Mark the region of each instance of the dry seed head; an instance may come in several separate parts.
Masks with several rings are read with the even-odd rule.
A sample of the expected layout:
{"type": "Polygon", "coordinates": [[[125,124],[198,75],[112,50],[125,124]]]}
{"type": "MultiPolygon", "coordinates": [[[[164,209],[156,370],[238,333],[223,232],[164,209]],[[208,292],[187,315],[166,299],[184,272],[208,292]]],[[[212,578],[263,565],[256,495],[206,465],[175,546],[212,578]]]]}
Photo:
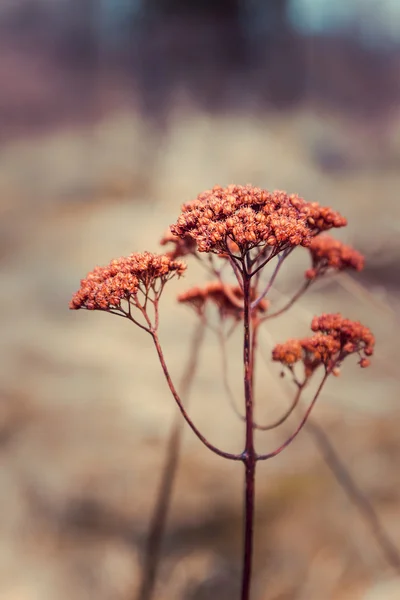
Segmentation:
{"type": "Polygon", "coordinates": [[[346,220],[338,213],[327,207],[322,207],[315,203],[308,203],[298,196],[279,191],[272,192],[251,186],[231,185],[225,188],[217,186],[200,194],[195,200],[184,205],[176,223],[171,226],[172,233],[180,238],[188,236],[195,241],[200,252],[214,252],[219,254],[228,252],[228,235],[238,245],[239,251],[243,253],[255,247],[268,245],[278,246],[279,250],[300,245],[309,246],[314,236],[325,230],[346,225],[346,220]]]}
{"type": "Polygon", "coordinates": [[[306,377],[311,376],[315,369],[322,365],[327,369],[331,369],[332,374],[337,374],[339,366],[346,356],[357,353],[360,357],[359,365],[364,368],[369,366],[370,362],[366,357],[372,355],[375,341],[371,331],[360,323],[346,319],[339,314],[324,314],[319,317],[315,317],[312,322],[311,328],[315,333],[310,337],[299,339],[292,339],[282,344],[276,345],[272,353],[273,360],[279,362],[283,365],[289,367],[300,361],[304,363],[306,377]]]}
{"type": "Polygon", "coordinates": [[[83,308],[90,310],[105,310],[121,307],[121,300],[128,300],[137,294],[141,285],[147,290],[158,282],[164,283],[174,275],[180,276],[186,268],[185,264],[180,261],[176,261],[167,255],[159,255],[146,252],[130,254],[130,256],[112,260],[107,267],[97,267],[82,280],[80,288],[73,296],[69,307],[75,310],[83,308]]]}

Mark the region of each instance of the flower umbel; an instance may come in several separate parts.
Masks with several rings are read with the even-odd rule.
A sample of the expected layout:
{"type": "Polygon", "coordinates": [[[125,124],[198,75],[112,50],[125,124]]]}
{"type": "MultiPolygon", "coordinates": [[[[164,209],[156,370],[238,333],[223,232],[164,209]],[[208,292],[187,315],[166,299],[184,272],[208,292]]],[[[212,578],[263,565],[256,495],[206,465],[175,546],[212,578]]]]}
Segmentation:
{"type": "Polygon", "coordinates": [[[175,275],[180,276],[186,268],[185,264],[180,261],[176,261],[167,255],[159,255],[146,252],[130,254],[130,256],[112,260],[107,267],[97,267],[82,280],[80,288],[73,296],[70,305],[71,309],[103,310],[120,309],[122,299],[136,304],[138,292],[142,292],[145,296],[152,290],[156,296],[160,294],[165,283],[175,275]]]}
{"type": "Polygon", "coordinates": [[[358,322],[347,319],[338,314],[325,314],[314,318],[310,328],[315,332],[313,336],[300,339],[293,339],[281,344],[277,344],[272,351],[272,359],[291,369],[295,363],[302,361],[305,368],[305,378],[310,377],[317,368],[322,365],[330,372],[335,372],[345,358],[352,354],[358,354],[360,358],[359,365],[366,368],[370,363],[369,358],[373,353],[375,340],[370,330],[358,322]]]}
{"type": "Polygon", "coordinates": [[[309,203],[296,195],[289,195],[281,190],[272,192],[251,186],[231,185],[225,188],[217,186],[200,194],[197,199],[183,206],[182,212],[175,225],[170,226],[172,233],[182,238],[189,236],[196,241],[199,252],[230,253],[228,239],[237,244],[240,252],[244,253],[256,247],[271,246],[278,252],[301,245],[309,246],[313,237],[322,231],[346,225],[346,220],[337,212],[328,207],[322,207],[317,203],[309,203]]]}

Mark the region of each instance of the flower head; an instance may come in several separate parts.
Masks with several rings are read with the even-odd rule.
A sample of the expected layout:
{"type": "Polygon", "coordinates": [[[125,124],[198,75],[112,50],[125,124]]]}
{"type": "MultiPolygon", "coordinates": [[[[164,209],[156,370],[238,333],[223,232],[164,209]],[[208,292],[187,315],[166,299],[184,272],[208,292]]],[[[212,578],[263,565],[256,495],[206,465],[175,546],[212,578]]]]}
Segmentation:
{"type": "Polygon", "coordinates": [[[308,269],[305,274],[307,279],[314,279],[319,275],[323,274],[330,269],[340,271],[349,268],[361,271],[364,266],[364,257],[357,251],[350,246],[344,244],[340,241],[335,239],[328,235],[322,235],[314,238],[311,242],[308,248],[310,252],[312,260],[312,268],[308,269]]]}
{"type": "Polygon", "coordinates": [[[349,355],[357,353],[360,358],[359,365],[364,368],[370,365],[368,357],[373,354],[374,344],[374,337],[369,329],[358,322],[346,319],[339,314],[324,314],[319,317],[315,317],[312,322],[311,329],[315,332],[313,336],[300,339],[293,339],[275,346],[272,353],[273,360],[279,362],[283,365],[290,368],[296,363],[302,361],[305,368],[305,376],[308,377],[321,365],[335,373],[343,360],[349,355]]]}
{"type": "Polygon", "coordinates": [[[225,188],[217,186],[200,194],[197,199],[183,206],[182,212],[175,225],[171,226],[172,234],[182,238],[188,236],[195,240],[199,252],[229,253],[229,240],[237,244],[239,251],[243,253],[256,247],[270,246],[279,251],[300,245],[309,246],[314,236],[325,230],[346,225],[346,219],[328,207],[322,207],[317,203],[308,203],[298,196],[279,191],[272,192],[251,186],[231,185],[225,188]]]}
{"type": "Polygon", "coordinates": [[[162,287],[166,281],[176,274],[181,275],[186,267],[183,262],[172,260],[168,255],[158,255],[146,252],[130,254],[130,256],[112,260],[107,267],[97,267],[82,280],[80,288],[73,296],[69,307],[76,310],[83,308],[90,310],[108,310],[112,308],[120,308],[122,300],[135,300],[137,293],[141,291],[146,294],[158,284],[162,287]]]}
{"type": "MultiPolygon", "coordinates": [[[[243,292],[240,286],[235,286],[219,281],[213,281],[202,287],[194,287],[179,295],[178,302],[189,304],[195,309],[198,314],[203,314],[207,304],[211,303],[217,306],[219,310],[221,318],[228,317],[232,317],[236,320],[241,320],[243,317],[244,306],[243,305],[243,292]]],[[[267,309],[268,305],[267,301],[263,299],[257,306],[256,310],[263,314],[267,309]]],[[[252,288],[251,296],[254,301],[257,293],[252,288]]]]}
{"type": "Polygon", "coordinates": [[[340,313],[335,314],[324,314],[318,317],[314,317],[311,325],[311,329],[316,332],[320,332],[332,336],[340,342],[341,349],[341,353],[345,355],[356,353],[360,355],[371,356],[374,351],[375,339],[370,329],[359,322],[344,318],[340,313]]]}

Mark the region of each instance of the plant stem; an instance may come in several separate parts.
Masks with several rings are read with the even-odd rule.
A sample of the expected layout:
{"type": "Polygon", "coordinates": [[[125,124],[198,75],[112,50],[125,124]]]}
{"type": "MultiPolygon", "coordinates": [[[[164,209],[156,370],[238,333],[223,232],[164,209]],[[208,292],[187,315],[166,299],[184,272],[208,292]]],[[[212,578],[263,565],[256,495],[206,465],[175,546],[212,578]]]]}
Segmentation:
{"type": "Polygon", "coordinates": [[[154,343],[165,378],[169,388],[174,398],[183,417],[199,440],[208,448],[217,455],[230,460],[243,460],[243,456],[239,454],[237,455],[221,450],[208,441],[201,433],[189,416],[175,387],[172,380],[168,369],[165,360],[158,336],[156,331],[152,330],[151,333],[154,343]]]}
{"type": "Polygon", "coordinates": [[[253,404],[252,370],[254,366],[251,354],[252,345],[251,342],[251,308],[250,289],[251,275],[243,268],[244,319],[244,346],[243,350],[244,372],[245,411],[246,419],[246,434],[245,449],[242,456],[245,467],[245,497],[244,520],[244,537],[243,566],[241,600],[249,600],[250,596],[253,546],[255,482],[255,477],[256,455],[254,447],[253,404]]]}
{"type": "MultiPolygon", "coordinates": [[[[166,459],[162,474],[160,485],[150,524],[146,543],[142,578],[136,600],[149,600],[153,597],[158,568],[161,557],[161,548],[166,526],[169,509],[179,460],[182,438],[183,423],[181,416],[177,413],[168,443],[166,454],[166,459]]],[[[187,404],[189,394],[198,364],[199,352],[203,341],[205,328],[203,322],[199,321],[197,328],[194,332],[188,362],[185,368],[181,384],[181,393],[187,404]]]]}

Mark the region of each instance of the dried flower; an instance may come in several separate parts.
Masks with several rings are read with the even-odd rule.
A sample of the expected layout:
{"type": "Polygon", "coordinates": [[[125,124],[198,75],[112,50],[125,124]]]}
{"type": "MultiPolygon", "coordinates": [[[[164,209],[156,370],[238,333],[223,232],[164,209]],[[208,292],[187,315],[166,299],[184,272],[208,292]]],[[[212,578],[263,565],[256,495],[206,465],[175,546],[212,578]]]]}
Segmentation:
{"type": "Polygon", "coordinates": [[[289,195],[282,191],[271,192],[252,186],[231,185],[226,188],[217,186],[200,194],[197,199],[183,206],[182,212],[175,225],[170,226],[172,233],[182,238],[189,236],[196,241],[198,250],[202,252],[229,253],[228,239],[237,244],[240,252],[244,253],[256,247],[269,246],[275,248],[276,252],[300,245],[309,246],[314,236],[325,230],[346,225],[346,220],[338,213],[327,207],[322,207],[317,203],[308,203],[296,195],[289,195]]]}
{"type": "Polygon", "coordinates": [[[357,271],[361,271],[364,266],[364,257],[357,251],[350,246],[344,244],[340,241],[335,239],[328,235],[322,235],[314,238],[311,242],[308,248],[311,254],[312,260],[312,268],[308,269],[305,274],[307,279],[315,279],[317,276],[325,274],[328,269],[340,271],[349,268],[355,269],[357,271]]]}
{"type": "Polygon", "coordinates": [[[364,368],[371,364],[367,357],[373,354],[375,340],[370,330],[361,324],[344,318],[339,314],[324,314],[319,317],[315,317],[312,322],[311,329],[315,332],[313,336],[301,339],[292,339],[282,344],[277,344],[273,350],[272,355],[273,360],[279,362],[285,366],[290,367],[301,360],[304,364],[306,377],[308,377],[321,365],[337,374],[337,370],[344,358],[351,354],[357,353],[360,357],[359,365],[364,368]]]}
{"type": "Polygon", "coordinates": [[[290,339],[284,343],[276,345],[272,352],[272,357],[274,361],[279,362],[286,366],[292,366],[301,359],[302,355],[302,348],[300,340],[296,339],[290,339]]]}
{"type": "Polygon", "coordinates": [[[159,255],[146,252],[130,254],[130,256],[112,260],[107,267],[97,267],[82,280],[80,288],[73,296],[69,307],[76,310],[83,308],[90,310],[108,310],[112,308],[120,308],[122,300],[135,300],[137,293],[141,291],[146,294],[158,284],[162,287],[166,281],[176,274],[180,276],[184,271],[186,267],[181,261],[175,261],[166,255],[159,255]]]}
{"type": "MultiPolygon", "coordinates": [[[[206,304],[210,302],[216,305],[219,309],[221,318],[232,317],[236,320],[241,320],[243,317],[244,306],[243,305],[243,291],[239,286],[235,286],[219,281],[208,282],[204,287],[194,287],[179,295],[178,302],[190,304],[195,309],[198,314],[203,314],[206,304]]],[[[256,311],[263,313],[267,310],[268,304],[266,300],[262,300],[257,306],[256,311]]],[[[251,294],[252,301],[256,298],[256,290],[252,287],[251,294]]]]}
{"type": "Polygon", "coordinates": [[[366,356],[371,356],[374,351],[375,339],[370,329],[358,322],[347,319],[338,314],[324,314],[318,317],[314,317],[311,325],[311,329],[316,332],[320,332],[330,335],[340,341],[341,349],[341,354],[347,355],[354,353],[362,354],[366,356]]]}

